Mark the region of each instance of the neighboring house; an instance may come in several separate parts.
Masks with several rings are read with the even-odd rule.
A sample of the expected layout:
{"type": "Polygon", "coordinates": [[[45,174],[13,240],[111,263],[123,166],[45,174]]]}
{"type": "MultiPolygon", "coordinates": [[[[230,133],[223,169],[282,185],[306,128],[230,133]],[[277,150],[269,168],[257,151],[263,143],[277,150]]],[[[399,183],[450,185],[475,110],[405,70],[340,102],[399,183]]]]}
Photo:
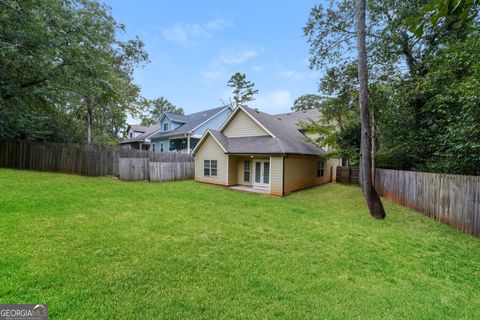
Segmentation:
{"type": "Polygon", "coordinates": [[[299,122],[317,121],[322,115],[316,110],[295,112],[277,115],[271,115],[243,106],[237,108],[230,116],[219,130],[208,130],[203,136],[193,151],[195,158],[195,180],[197,181],[227,186],[233,186],[237,189],[267,193],[282,196],[296,190],[329,182],[335,177],[334,171],[336,167],[340,163],[339,159],[323,159],[322,155],[327,151],[309,142],[305,134],[299,130],[299,122]]]}
{"type": "Polygon", "coordinates": [[[155,124],[150,126],[134,125],[129,125],[127,128],[127,139],[121,142],[120,143],[122,148],[142,150],[150,150],[150,141],[148,138],[150,135],[156,132],[160,129],[160,124],[155,124]]]}
{"type": "Polygon", "coordinates": [[[187,115],[180,115],[167,112],[162,115],[159,125],[159,129],[154,133],[149,136],[151,143],[151,150],[158,152],[163,152],[174,151],[190,153],[197,144],[200,139],[207,129],[218,129],[230,115],[233,111],[231,106],[223,106],[187,115]]]}

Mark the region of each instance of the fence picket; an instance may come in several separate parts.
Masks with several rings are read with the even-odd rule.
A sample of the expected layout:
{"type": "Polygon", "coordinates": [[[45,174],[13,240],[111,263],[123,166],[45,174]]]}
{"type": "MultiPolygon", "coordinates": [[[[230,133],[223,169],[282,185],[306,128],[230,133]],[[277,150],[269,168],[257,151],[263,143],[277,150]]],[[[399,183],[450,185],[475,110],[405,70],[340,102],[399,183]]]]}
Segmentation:
{"type": "MultiPolygon", "coordinates": [[[[469,234],[480,237],[480,177],[420,172],[414,172],[384,169],[377,169],[375,187],[379,195],[405,206],[416,210],[432,218],[469,234]]],[[[337,181],[346,183],[351,180],[351,175],[355,168],[337,167],[337,181]]]]}

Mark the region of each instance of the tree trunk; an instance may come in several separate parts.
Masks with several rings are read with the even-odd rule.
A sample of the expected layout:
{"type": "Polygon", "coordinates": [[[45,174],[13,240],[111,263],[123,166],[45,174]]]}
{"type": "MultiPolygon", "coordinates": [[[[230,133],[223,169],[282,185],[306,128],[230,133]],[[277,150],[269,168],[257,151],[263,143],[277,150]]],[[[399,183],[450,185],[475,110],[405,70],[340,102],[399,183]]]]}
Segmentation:
{"type": "Polygon", "coordinates": [[[86,117],[86,126],[87,140],[87,144],[91,144],[92,132],[92,116],[93,114],[92,109],[89,105],[87,108],[86,117]]]}
{"type": "Polygon", "coordinates": [[[372,216],[377,219],[381,219],[385,218],[385,212],[381,200],[373,186],[372,179],[371,128],[370,117],[368,107],[368,81],[366,43],[366,0],[358,0],[358,6],[357,11],[358,17],[357,27],[358,45],[358,67],[359,89],[360,116],[361,120],[360,177],[362,189],[367,205],[372,216]]]}
{"type": "Polygon", "coordinates": [[[374,108],[372,108],[371,117],[371,163],[372,181],[372,185],[375,186],[376,180],[376,160],[375,156],[377,147],[376,140],[376,129],[375,112],[374,108]]]}

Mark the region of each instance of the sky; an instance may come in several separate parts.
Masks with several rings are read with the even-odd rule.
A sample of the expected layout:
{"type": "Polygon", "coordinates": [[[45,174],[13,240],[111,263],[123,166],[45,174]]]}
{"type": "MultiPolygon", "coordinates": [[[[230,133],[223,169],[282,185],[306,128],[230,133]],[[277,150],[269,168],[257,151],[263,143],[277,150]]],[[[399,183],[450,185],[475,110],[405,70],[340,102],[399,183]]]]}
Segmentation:
{"type": "Polygon", "coordinates": [[[112,14],[116,21],[125,25],[127,32],[119,37],[124,40],[138,36],[145,44],[145,49],[149,55],[150,63],[136,70],[134,80],[141,88],[142,95],[149,99],[164,96],[175,105],[184,109],[186,114],[220,106],[231,97],[231,88],[226,85],[232,74],[238,71],[246,74],[247,79],[255,83],[255,88],[259,90],[258,98],[248,105],[272,114],[288,112],[296,98],[304,94],[317,92],[317,84],[322,72],[309,69],[309,58],[308,45],[302,30],[307,20],[310,9],[319,1],[295,0],[284,0],[202,1],[184,0],[180,1],[152,0],[104,0],[112,9],[112,14]]]}

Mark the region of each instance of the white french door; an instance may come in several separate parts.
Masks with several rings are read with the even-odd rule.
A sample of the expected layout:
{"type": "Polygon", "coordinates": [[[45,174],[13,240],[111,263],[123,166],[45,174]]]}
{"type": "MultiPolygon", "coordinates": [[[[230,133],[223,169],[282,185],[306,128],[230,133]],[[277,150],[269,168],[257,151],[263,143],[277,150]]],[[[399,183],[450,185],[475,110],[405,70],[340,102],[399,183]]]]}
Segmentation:
{"type": "Polygon", "coordinates": [[[254,178],[253,185],[259,187],[268,188],[270,184],[270,162],[268,161],[260,161],[256,160],[255,162],[254,160],[254,178]]]}

